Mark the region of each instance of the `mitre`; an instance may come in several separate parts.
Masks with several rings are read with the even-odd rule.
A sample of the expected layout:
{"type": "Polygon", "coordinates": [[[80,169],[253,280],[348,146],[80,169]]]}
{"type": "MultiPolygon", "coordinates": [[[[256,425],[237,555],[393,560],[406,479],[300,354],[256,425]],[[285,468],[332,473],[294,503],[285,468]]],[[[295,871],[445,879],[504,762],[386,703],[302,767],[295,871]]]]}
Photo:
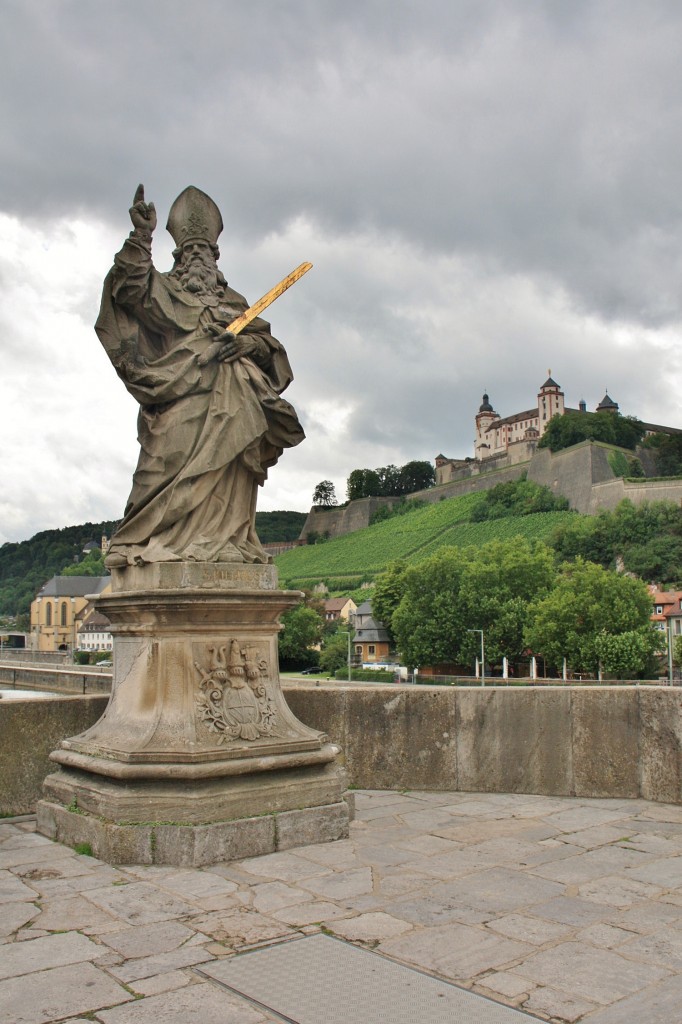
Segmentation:
{"type": "Polygon", "coordinates": [[[223,224],[220,212],[216,204],[207,194],[193,186],[189,186],[176,198],[170,210],[167,224],[167,228],[178,248],[191,240],[202,240],[215,244],[223,228],[223,224]]]}

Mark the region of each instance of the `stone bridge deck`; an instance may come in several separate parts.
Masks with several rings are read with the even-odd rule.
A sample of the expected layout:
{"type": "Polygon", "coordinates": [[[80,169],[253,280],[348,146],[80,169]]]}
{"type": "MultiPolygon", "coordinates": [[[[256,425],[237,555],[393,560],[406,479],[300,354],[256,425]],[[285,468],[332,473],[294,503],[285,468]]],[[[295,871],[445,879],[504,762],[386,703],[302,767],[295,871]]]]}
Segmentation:
{"type": "MultiPolygon", "coordinates": [[[[525,795],[367,791],[357,792],[357,817],[348,840],[202,869],[109,866],[36,835],[32,818],[0,822],[0,1024],[84,1024],[85,1019],[103,1024],[249,1024],[283,1019],[314,1020],[311,1016],[294,1017],[275,993],[260,1007],[220,984],[235,954],[320,932],[469,990],[480,995],[480,1021],[534,1019],[595,1024],[668,1023],[679,1020],[682,1003],[682,807],[634,799],[599,800],[525,795]]],[[[321,980],[309,975],[301,995],[320,997],[321,980]]],[[[425,974],[413,974],[417,993],[425,974]]]]}

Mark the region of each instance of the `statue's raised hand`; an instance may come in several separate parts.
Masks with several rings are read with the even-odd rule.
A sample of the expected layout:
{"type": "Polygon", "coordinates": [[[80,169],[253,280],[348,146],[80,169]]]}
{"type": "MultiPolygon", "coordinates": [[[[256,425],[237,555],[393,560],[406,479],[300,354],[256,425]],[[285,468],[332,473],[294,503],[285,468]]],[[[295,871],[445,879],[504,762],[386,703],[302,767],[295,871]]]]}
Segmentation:
{"type": "Polygon", "coordinates": [[[134,197],[133,204],[129,211],[132,223],[135,229],[141,230],[152,233],[156,227],[157,219],[154,203],[145,203],[144,198],[144,186],[139,183],[134,197]]]}

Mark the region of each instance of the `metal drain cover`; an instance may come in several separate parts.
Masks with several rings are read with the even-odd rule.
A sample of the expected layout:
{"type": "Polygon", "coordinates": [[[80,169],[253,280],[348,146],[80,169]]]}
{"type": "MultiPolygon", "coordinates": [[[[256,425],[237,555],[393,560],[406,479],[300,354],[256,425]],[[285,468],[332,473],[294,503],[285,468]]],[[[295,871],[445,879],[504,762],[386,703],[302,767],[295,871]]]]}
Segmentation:
{"type": "Polygon", "coordinates": [[[347,1024],[352,1021],[368,1024],[472,1024],[524,1024],[536,1018],[373,953],[320,933],[202,965],[198,971],[292,1024],[347,1024]]]}

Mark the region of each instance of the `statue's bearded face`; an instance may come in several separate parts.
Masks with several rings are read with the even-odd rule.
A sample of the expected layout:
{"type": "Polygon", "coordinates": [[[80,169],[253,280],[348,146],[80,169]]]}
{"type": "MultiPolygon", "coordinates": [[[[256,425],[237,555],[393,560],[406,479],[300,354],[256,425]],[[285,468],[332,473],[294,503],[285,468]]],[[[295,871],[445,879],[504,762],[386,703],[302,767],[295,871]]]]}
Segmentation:
{"type": "Polygon", "coordinates": [[[211,246],[207,241],[195,240],[184,244],[177,264],[173,273],[178,275],[182,287],[192,293],[199,294],[216,291],[220,278],[215,256],[211,246]]]}

